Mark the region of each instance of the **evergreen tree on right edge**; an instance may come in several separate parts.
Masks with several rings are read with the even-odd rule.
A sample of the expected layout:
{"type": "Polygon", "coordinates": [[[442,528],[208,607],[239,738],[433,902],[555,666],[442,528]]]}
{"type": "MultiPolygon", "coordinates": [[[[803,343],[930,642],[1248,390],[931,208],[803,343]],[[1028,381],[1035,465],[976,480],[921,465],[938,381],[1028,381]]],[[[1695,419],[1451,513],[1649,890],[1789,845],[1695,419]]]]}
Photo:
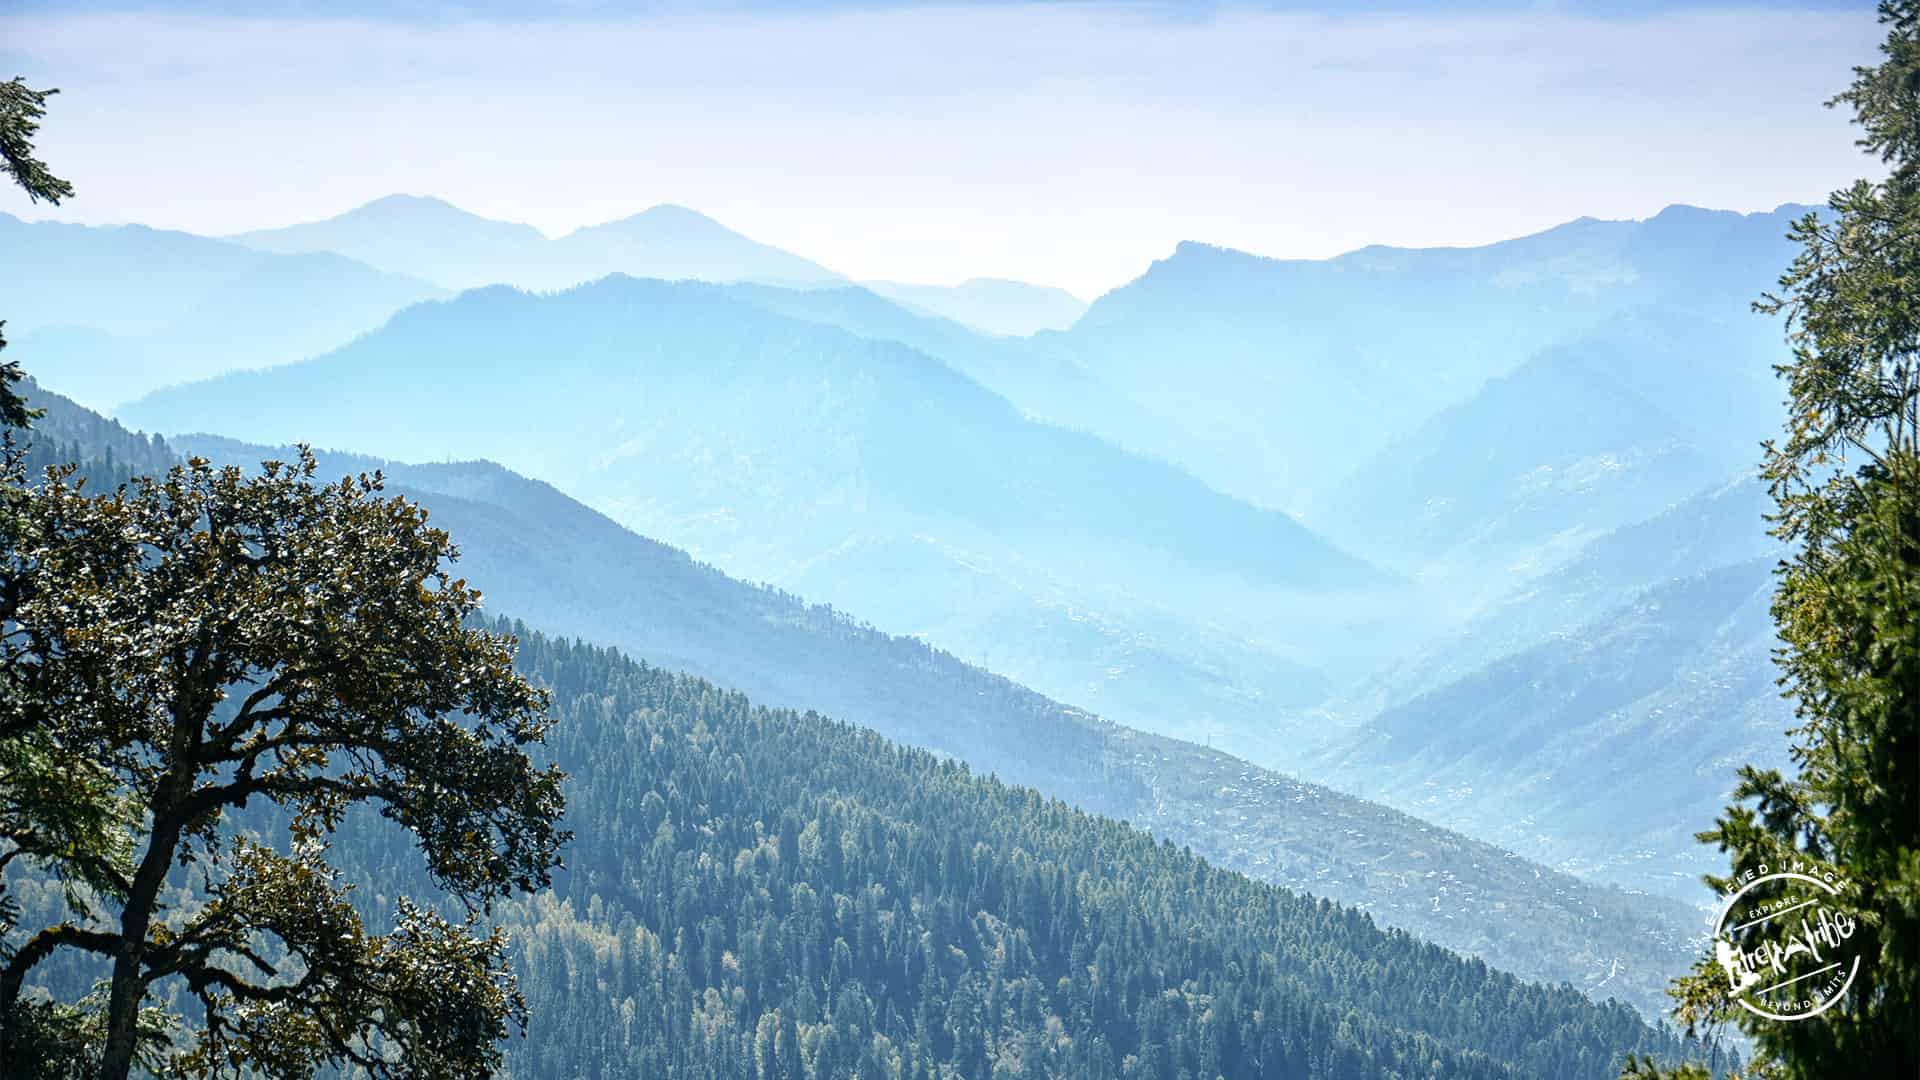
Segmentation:
{"type": "MultiPolygon", "coordinates": [[[[1806,216],[1790,233],[1804,248],[1757,311],[1784,316],[1794,358],[1777,369],[1789,389],[1784,437],[1765,443],[1764,472],[1776,501],[1773,532],[1793,547],[1782,566],[1772,610],[1783,646],[1777,653],[1785,694],[1795,701],[1799,725],[1790,731],[1796,776],[1750,766],[1741,769],[1733,803],[1701,838],[1729,855],[1729,874],[1706,881],[1723,894],[1742,872],[1809,863],[1848,882],[1838,905],[1857,920],[1861,975],[1844,1001],[1815,1017],[1791,1022],[1764,1019],[1728,1001],[1725,976],[1710,957],[1674,984],[1678,1016],[1691,1027],[1735,1023],[1754,1045],[1753,1077],[1920,1077],[1920,370],[1920,2],[1881,2],[1879,19],[1888,30],[1880,65],[1856,69],[1852,87],[1829,103],[1853,108],[1862,147],[1888,166],[1884,181],[1860,181],[1830,197],[1828,214],[1806,216]]],[[[1662,1075],[1648,1063],[1635,1062],[1628,1076],[1662,1075]]]]}

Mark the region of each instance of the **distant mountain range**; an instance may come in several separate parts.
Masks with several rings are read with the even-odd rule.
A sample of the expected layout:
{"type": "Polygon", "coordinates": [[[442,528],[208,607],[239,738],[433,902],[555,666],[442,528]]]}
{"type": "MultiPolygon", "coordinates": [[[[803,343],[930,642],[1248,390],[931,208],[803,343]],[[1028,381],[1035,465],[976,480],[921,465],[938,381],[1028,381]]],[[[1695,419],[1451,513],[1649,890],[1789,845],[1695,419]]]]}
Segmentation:
{"type": "MultiPolygon", "coordinates": [[[[1746,311],[1791,254],[1784,226],[1803,206],[1750,216],[1675,207],[1643,222],[1582,221],[1482,249],[1368,249],[1330,260],[1288,262],[1190,243],[1055,328],[1022,337],[978,328],[1039,297],[1012,290],[1000,315],[888,284],[799,279],[767,250],[688,211],[653,210],[571,244],[425,200],[385,200],[336,220],[246,240],[300,247],[330,228],[358,257],[427,274],[483,266],[494,251],[585,252],[668,276],[739,276],[727,285],[608,278],[545,296],[494,286],[372,317],[309,361],[157,391],[119,413],[140,428],[217,432],[269,444],[300,438],[391,458],[494,458],[736,575],[808,595],[1135,727],[1230,747],[1241,756],[1336,783],[1583,874],[1694,897],[1689,877],[1709,859],[1688,839],[1724,798],[1732,761],[1776,745],[1786,715],[1770,684],[1764,495],[1738,481],[1778,422],[1779,327],[1746,311]],[[1618,809],[1606,795],[1631,779],[1673,794],[1618,809]],[[1566,783],[1565,759],[1591,754],[1597,785],[1566,783]]],[[[368,280],[427,284],[332,255],[270,254],[143,229],[111,240],[171,238],[143,258],[182,264],[180,291],[237,257],[289,274],[314,258],[368,280]]],[[[61,389],[58,332],[42,324],[21,337],[20,359],[61,389]]],[[[165,335],[164,307],[144,297],[89,334],[165,335]]],[[[529,518],[524,559],[567,546],[529,518]]],[[[112,229],[43,236],[87,249],[112,229]]],[[[235,319],[236,340],[277,331],[235,319]]],[[[566,594],[583,611],[595,585],[566,594]]]]}
{"type": "MultiPolygon", "coordinates": [[[[691,209],[663,204],[619,220],[579,229],[552,240],[529,225],[487,219],[432,197],[393,194],[323,221],[237,234],[228,239],[256,249],[280,253],[332,253],[457,290],[503,283],[533,290],[563,289],[615,273],[667,280],[698,280],[718,283],[749,282],[804,288],[847,283],[845,277],[813,261],[750,239],[691,209]]],[[[1060,289],[1007,280],[976,278],[952,287],[880,281],[865,283],[872,291],[923,313],[947,318],[987,334],[1021,335],[1069,326],[1086,308],[1085,302],[1060,289]]]]}
{"type": "Polygon", "coordinates": [[[750,579],[782,584],[866,615],[892,631],[918,633],[1032,684],[1164,732],[1271,728],[1277,709],[1306,704],[1325,692],[1323,677],[1279,647],[1256,644],[1190,602],[1199,593],[1332,596],[1380,587],[1388,578],[1282,515],[1223,497],[1174,467],[1122,452],[1093,437],[1036,423],[942,362],[908,347],[778,311],[876,299],[866,295],[614,279],[543,297],[497,287],[414,308],[352,345],[309,362],[161,391],[121,410],[123,420],[163,433],[221,431],[262,443],[306,439],[322,445],[420,458],[492,457],[579,496],[624,523],[750,579]]]}
{"type": "Polygon", "coordinates": [[[384,272],[334,254],[275,255],[189,234],[134,226],[95,228],[48,222],[28,223],[0,213],[0,296],[5,296],[10,359],[20,360],[48,386],[104,409],[164,385],[234,370],[288,363],[332,349],[414,303],[447,295],[445,291],[420,279],[384,272]]]}
{"type": "Polygon", "coordinates": [[[407,274],[456,290],[501,282],[500,272],[523,261],[534,263],[550,243],[543,233],[529,225],[492,220],[467,212],[437,198],[394,194],[321,221],[235,234],[224,238],[249,248],[282,254],[333,253],[394,272],[407,274]]]}
{"type": "MultiPolygon", "coordinates": [[[[493,613],[525,602],[536,625],[591,626],[595,639],[658,645],[650,661],[739,674],[762,701],[815,694],[887,735],[940,750],[939,756],[910,753],[808,711],[745,717],[743,696],[563,641],[532,636],[520,657],[535,679],[556,689],[556,752],[570,776],[570,812],[582,831],[551,891],[498,912],[525,944],[513,954],[549,1025],[569,1031],[601,1023],[609,982],[531,978],[528,967],[554,953],[557,932],[610,936],[614,925],[660,926],[645,899],[665,896],[638,864],[655,808],[668,804],[679,834],[771,837],[805,799],[831,802],[840,814],[873,805],[877,824],[901,829],[901,855],[935,828],[970,828],[933,849],[1030,861],[1034,853],[1083,859],[1082,886],[1146,855],[1176,869],[1183,896],[1200,880],[1251,894],[1222,908],[1246,914],[1283,904],[1287,939],[1262,945],[1295,966],[1371,975],[1391,956],[1411,959],[1405,970],[1442,968],[1434,984],[1497,983],[1476,995],[1496,1018],[1526,987],[1374,924],[1405,928],[1538,979],[1565,981],[1654,1010],[1660,983],[1687,954],[1688,917],[1678,906],[1585,884],[1421,822],[1212,752],[1119,727],[1041,697],[910,639],[890,638],[787,595],[745,585],[626,530],[551,489],[486,462],[418,466],[328,454],[322,474],[383,468],[397,493],[422,501],[463,548],[461,571],[486,585],[493,613]],[[1054,827],[1067,808],[952,767],[948,755],[1109,817],[1081,820],[1077,839],[1054,827]],[[950,781],[1022,813],[995,812],[1011,829],[994,833],[950,797],[950,781]],[[646,772],[667,759],[733,768],[735,781],[711,784],[646,772]],[[1363,908],[1364,914],[1258,887],[1196,861],[1196,853],[1222,868],[1363,908]],[[769,814],[743,821],[731,791],[746,800],[778,791],[769,814]],[[1348,946],[1357,933],[1354,962],[1327,960],[1348,946]],[[1162,843],[1137,835],[1118,817],[1152,830],[1162,843]],[[697,797],[709,827],[694,828],[697,797]]],[[[1601,1075],[1616,1062],[1569,1043],[1594,1041],[1594,1017],[1618,1044],[1675,1047],[1663,1029],[1657,1040],[1621,1008],[1595,1009],[1564,988],[1529,996],[1589,1025],[1578,1029],[1533,1010],[1511,1022],[1540,1036],[1501,1045],[1516,1062],[1556,1061],[1601,1075]]],[[[96,469],[107,456],[158,469],[168,448],[30,385],[32,404],[48,409],[32,439],[55,438],[96,469]]],[[[337,858],[388,889],[414,889],[405,861],[389,864],[373,815],[352,815],[340,836],[337,858]]],[[[209,437],[172,448],[244,464],[286,453],[209,437]]],[[[1090,923],[1104,925],[1122,901],[1143,908],[1170,885],[1144,886],[1123,874],[1090,923]]],[[[817,863],[819,830],[797,828],[799,846],[779,848],[792,875],[798,850],[817,863]]],[[[1371,1001],[1378,989],[1342,981],[1340,993],[1371,1001]]],[[[851,886],[808,870],[830,898],[851,886]]],[[[1010,920],[1032,912],[1008,902],[1010,920]]],[[[694,940],[658,929],[658,940],[694,940]]]]}
{"type": "Polygon", "coordinates": [[[883,281],[862,282],[871,291],[918,311],[950,319],[985,333],[1023,337],[1042,330],[1066,330],[1086,311],[1087,303],[1064,290],[1002,279],[974,278],[951,287],[883,281]]]}
{"type": "MultiPolygon", "coordinates": [[[[233,371],[272,367],[319,355],[373,330],[405,306],[470,288],[506,283],[532,290],[559,290],[616,273],[657,279],[773,284],[795,289],[852,288],[842,275],[792,253],[754,241],[693,210],[667,204],[551,240],[531,226],[487,219],[432,197],[391,195],[327,220],[217,239],[139,226],[89,227],[0,216],[0,289],[9,299],[7,319],[18,354],[50,386],[98,408],[109,409],[159,387],[233,371]]],[[[991,350],[991,338],[1071,325],[1087,305],[1063,290],[998,279],[974,279],[953,287],[875,281],[872,294],[892,297],[888,310],[946,323],[950,337],[974,339],[958,352],[991,350]]]]}
{"type": "MultiPolygon", "coordinates": [[[[1359,906],[1382,922],[1470,952],[1506,969],[1618,996],[1657,1012],[1663,983],[1688,954],[1692,919],[1678,904],[1583,882],[1393,811],[1251,765],[1218,751],[1120,726],[1049,699],[910,638],[890,636],[790,594],[739,582],[669,546],[639,536],[555,490],[486,461],[413,465],[349,454],[325,453],[322,474],[382,470],[393,492],[420,501],[461,546],[460,573],[486,588],[487,610],[519,616],[537,628],[619,646],[654,664],[720,681],[770,704],[819,709],[1104,814],[1132,822],[1251,876],[1359,906]]],[[[54,396],[36,392],[34,402],[50,409],[43,431],[93,432],[122,457],[149,447],[54,396]]],[[[173,441],[172,450],[248,467],[292,452],[199,435],[173,441]]]]}
{"type": "MultiPolygon", "coordinates": [[[[1093,375],[1131,406],[1117,412],[1104,400],[988,380],[1031,412],[1184,465],[1210,484],[1258,504],[1297,511],[1343,501],[1351,473],[1444,410],[1470,400],[1483,386],[1548,351],[1600,335],[1622,344],[1635,330],[1608,325],[1615,320],[1705,319],[1730,331],[1739,356],[1748,358],[1757,320],[1746,309],[1792,256],[1786,224],[1808,208],[1788,205],[1768,214],[1744,215],[1674,206],[1647,221],[1577,221],[1532,236],[1472,249],[1367,249],[1328,260],[1278,260],[1188,243],[1133,282],[1098,299],[1067,333],[1038,335],[1032,349],[1093,375]]],[[[1705,371],[1725,371],[1728,363],[1696,352],[1684,358],[1705,371]]],[[[1507,420],[1552,425],[1560,418],[1540,414],[1507,420]]],[[[1420,511],[1412,505],[1382,524],[1389,528],[1420,511]]],[[[1765,382],[1771,374],[1763,361],[1750,379],[1765,382]]],[[[1679,412],[1682,402],[1655,400],[1654,405],[1679,412]]],[[[1756,435],[1744,431],[1739,446],[1750,451],[1756,435]]]]}
{"type": "Polygon", "coordinates": [[[1439,643],[1396,662],[1344,710],[1363,719],[1302,765],[1309,773],[1592,878],[1690,897],[1714,859],[1692,836],[1725,805],[1738,763],[1785,767],[1783,733],[1792,723],[1791,706],[1781,699],[1771,655],[1777,644],[1769,612],[1780,545],[1763,531],[1770,502],[1760,482],[1743,479],[1697,493],[1658,515],[1588,543],[1565,566],[1513,590],[1439,643]]]}
{"type": "Polygon", "coordinates": [[[1566,343],[1546,348],[1510,372],[1493,377],[1469,398],[1428,418],[1411,433],[1374,454],[1317,498],[1311,520],[1352,547],[1404,572],[1489,584],[1496,592],[1552,566],[1613,529],[1651,516],[1756,461],[1759,434],[1778,428],[1781,412],[1771,368],[1782,348],[1777,328],[1744,312],[1738,319],[1656,307],[1624,310],[1566,343]]]}
{"type": "Polygon", "coordinates": [[[497,221],[474,215],[436,198],[394,194],[323,221],[238,234],[229,239],[252,248],[280,253],[329,252],[459,289],[506,283],[532,289],[564,288],[616,272],[668,280],[755,281],[801,286],[843,281],[840,275],[804,258],[752,240],[691,209],[670,205],[659,205],[623,219],[580,229],[552,241],[531,226],[497,221]]]}

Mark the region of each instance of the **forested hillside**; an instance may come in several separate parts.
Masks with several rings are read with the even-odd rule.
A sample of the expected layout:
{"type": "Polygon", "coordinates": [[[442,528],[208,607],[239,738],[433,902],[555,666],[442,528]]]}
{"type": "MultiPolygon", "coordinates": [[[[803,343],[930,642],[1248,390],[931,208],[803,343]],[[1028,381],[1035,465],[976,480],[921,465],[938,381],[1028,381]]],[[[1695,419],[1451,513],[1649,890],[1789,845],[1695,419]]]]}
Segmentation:
{"type": "Polygon", "coordinates": [[[80,406],[64,396],[47,392],[28,376],[18,388],[31,407],[40,411],[30,432],[9,431],[25,453],[25,464],[29,475],[38,476],[49,466],[72,464],[84,465],[93,483],[108,487],[136,475],[158,475],[178,461],[174,452],[159,435],[147,436],[127,430],[120,423],[80,406]]]}
{"type": "Polygon", "coordinates": [[[1920,1080],[1920,44],[1920,3],[1419,3],[917,0],[700,5],[495,0],[197,5],[176,0],[14,0],[0,22],[0,632],[0,1080],[1920,1080]]]}
{"type": "MultiPolygon", "coordinates": [[[[1693,1053],[1622,1005],[1597,1006],[1573,990],[1531,986],[1398,932],[1380,932],[1369,917],[1212,868],[1175,842],[1227,824],[1276,840],[1226,853],[1253,870],[1298,877],[1318,861],[1323,892],[1390,898],[1403,854],[1436,868],[1418,886],[1449,898],[1447,919],[1496,928],[1486,951],[1552,950],[1553,913],[1508,903],[1497,882],[1539,871],[1421,825],[1426,850],[1404,851],[1418,824],[1200,749],[1107,726],[907,642],[919,665],[960,679],[940,696],[964,701],[969,680],[1027,708],[1024,731],[998,723],[977,734],[1014,769],[1055,769],[1090,801],[1130,805],[1169,839],[1162,841],[1025,789],[973,776],[962,763],[812,715],[754,709],[744,696],[591,647],[550,640],[516,623],[525,671],[556,691],[554,757],[572,774],[569,870],[548,894],[498,910],[519,943],[514,959],[537,1021],[510,1050],[511,1075],[920,1076],[1051,1075],[1608,1076],[1622,1052],[1693,1053]]],[[[405,840],[364,818],[334,848],[349,877],[380,884],[361,900],[378,920],[400,896],[431,891],[405,840]]],[[[152,468],[169,450],[42,392],[47,427],[77,434],[64,450],[109,447],[152,468]]],[[[29,916],[54,903],[59,887],[15,879],[29,916]]],[[[65,963],[46,969],[47,985],[77,993],[91,975],[65,963]]],[[[883,638],[825,614],[849,643],[883,638]]],[[[284,824],[255,813],[254,828],[271,836],[284,824]]]]}
{"type": "MultiPolygon", "coordinates": [[[[1380,930],[1366,914],[1226,872],[1176,844],[816,714],[756,707],[743,694],[500,621],[521,639],[518,667],[553,692],[551,757],[565,772],[571,845],[550,890],[494,906],[533,1021],[507,1048],[506,1077],[808,1078],[1037,1077],[1611,1077],[1627,1052],[1700,1060],[1709,1050],[1646,1024],[1632,1008],[1517,979],[1402,932],[1380,930]]],[[[434,893],[411,839],[370,811],[351,815],[330,853],[374,927],[392,920],[403,897],[434,893]]],[[[59,884],[15,873],[10,886],[31,919],[58,907],[59,884]]],[[[36,983],[77,995],[94,973],[69,958],[40,969],[36,983]]],[[[241,818],[245,832],[284,836],[284,817],[256,806],[241,818]]],[[[184,1008],[178,984],[163,981],[158,1000],[184,1008]]],[[[182,876],[183,901],[198,886],[182,876]]]]}
{"type": "MultiPolygon", "coordinates": [[[[423,503],[462,543],[461,573],[488,584],[489,607],[524,617],[539,629],[615,645],[660,667],[696,673],[775,706],[818,709],[1094,811],[1132,822],[1198,851],[1216,864],[1367,910],[1382,923],[1484,958],[1499,968],[1622,998],[1657,1014],[1672,963],[1697,931],[1693,915],[1678,904],[1582,881],[1412,816],[1254,765],[1218,750],[1134,730],[1048,698],[914,639],[890,636],[791,595],[738,582],[666,545],[636,535],[554,490],[486,462],[411,466],[343,454],[325,454],[326,474],[383,468],[397,491],[423,503]]],[[[245,466],[292,452],[186,436],[179,448],[245,466]]]]}
{"type": "MultiPolygon", "coordinates": [[[[555,691],[555,757],[567,771],[573,850],[552,893],[505,910],[536,1022],[509,1053],[513,1076],[831,1077],[1016,1076],[1608,1077],[1632,1049],[1672,1057],[1684,1048],[1622,1005],[1596,1006],[1573,991],[1529,985],[1402,934],[1380,932],[1366,916],[1227,873],[1174,845],[820,716],[756,708],[743,696],[592,648],[521,631],[521,667],[555,691]]],[[[408,852],[356,835],[337,852],[379,872],[380,898],[399,888],[408,852]]]]}

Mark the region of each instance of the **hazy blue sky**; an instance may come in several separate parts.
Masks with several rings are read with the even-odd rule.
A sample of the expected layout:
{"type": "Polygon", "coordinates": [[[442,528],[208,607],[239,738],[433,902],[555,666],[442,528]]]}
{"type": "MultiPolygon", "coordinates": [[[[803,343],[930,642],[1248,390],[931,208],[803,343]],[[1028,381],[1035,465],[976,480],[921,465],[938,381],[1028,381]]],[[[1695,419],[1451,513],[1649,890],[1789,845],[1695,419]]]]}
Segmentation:
{"type": "Polygon", "coordinates": [[[1371,243],[1464,245],[1517,235],[1578,216],[1643,217],[1674,201],[1746,210],[1814,199],[1867,169],[1842,114],[1821,108],[1880,39],[1869,5],[1739,6],[1450,4],[1315,8],[1304,4],[739,4],[719,13],[686,5],[563,4],[538,18],[515,18],[509,4],[279,4],[152,8],[93,0],[0,0],[0,72],[60,87],[40,145],[80,194],[57,211],[0,194],[0,211],[97,223],[128,221],[217,233],[324,217],[393,191],[439,195],[482,215],[530,222],[553,234],[674,201],[853,275],[939,282],[987,274],[1058,283],[1090,296],[1130,278],[1185,238],[1275,255],[1320,256],[1371,243]]]}

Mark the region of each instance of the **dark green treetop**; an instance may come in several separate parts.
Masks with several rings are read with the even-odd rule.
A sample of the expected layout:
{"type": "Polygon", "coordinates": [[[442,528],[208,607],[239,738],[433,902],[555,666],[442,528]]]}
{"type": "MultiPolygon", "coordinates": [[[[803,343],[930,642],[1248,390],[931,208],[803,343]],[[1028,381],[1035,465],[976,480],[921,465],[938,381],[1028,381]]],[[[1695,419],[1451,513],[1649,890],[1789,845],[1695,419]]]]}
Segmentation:
{"type": "Polygon", "coordinates": [[[0,718],[0,745],[41,761],[42,784],[78,784],[101,797],[47,802],[7,781],[2,858],[28,857],[70,880],[67,915],[28,934],[0,968],[0,1047],[6,1075],[34,1074],[33,1045],[99,1045],[99,1075],[123,1078],[141,1057],[196,1075],[308,1076],[321,1066],[351,1064],[375,1076],[487,1076],[510,1023],[526,1017],[497,932],[480,933],[478,909],[500,895],[543,887],[558,861],[561,774],[527,755],[548,731],[545,695],[512,671],[512,639],[468,626],[480,594],[444,570],[456,550],[413,503],[381,497],[378,475],[318,486],[310,454],[291,464],[270,463],[255,477],[198,460],[106,495],[90,496],[58,469],[36,485],[9,484],[14,533],[0,576],[0,644],[13,685],[0,718]],[[327,839],[357,803],[410,831],[433,883],[469,903],[464,923],[403,903],[390,933],[372,933],[346,899],[348,887],[325,859],[327,839]],[[67,950],[96,955],[111,973],[91,999],[57,1007],[24,1002],[21,985],[39,962],[67,950]],[[160,1041],[168,1017],[141,1010],[171,981],[198,1005],[200,1031],[160,1041]],[[230,815],[249,805],[276,805],[290,826],[284,850],[236,834],[230,815]]]}
{"type": "MultiPolygon", "coordinates": [[[[32,138],[37,134],[47,98],[59,92],[55,89],[38,91],[28,88],[20,77],[0,83],[0,169],[25,191],[30,201],[46,200],[57,205],[61,199],[72,196],[72,185],[51,173],[43,162],[33,156],[32,138]]],[[[23,375],[17,363],[0,363],[0,427],[25,427],[34,416],[13,388],[23,375]]],[[[0,350],[5,348],[4,334],[0,332],[0,350]]],[[[0,319],[0,330],[4,330],[4,321],[0,319]]]]}
{"type": "Polygon", "coordinates": [[[1879,7],[1887,31],[1882,64],[1857,70],[1854,84],[1833,102],[1853,107],[1863,148],[1890,166],[1884,181],[1862,180],[1832,195],[1828,214],[1805,216],[1791,232],[1804,248],[1759,311],[1784,316],[1794,357],[1778,369],[1788,389],[1785,437],[1765,444],[1764,472],[1776,499],[1775,533],[1795,547],[1781,567],[1773,611],[1783,645],[1778,654],[1784,690],[1797,704],[1793,776],[1749,766],[1741,770],[1734,803],[1701,839],[1729,854],[1729,873],[1707,881],[1725,891],[1743,874],[1802,866],[1848,884],[1838,905],[1858,923],[1863,980],[1845,1002],[1814,1017],[1788,1022],[1759,1017],[1728,1001],[1726,977],[1710,958],[1673,988],[1688,1023],[1738,1022],[1757,1046],[1756,1076],[1915,1075],[1920,1069],[1920,807],[1920,378],[1920,5],[1900,1],[1879,7]]]}

